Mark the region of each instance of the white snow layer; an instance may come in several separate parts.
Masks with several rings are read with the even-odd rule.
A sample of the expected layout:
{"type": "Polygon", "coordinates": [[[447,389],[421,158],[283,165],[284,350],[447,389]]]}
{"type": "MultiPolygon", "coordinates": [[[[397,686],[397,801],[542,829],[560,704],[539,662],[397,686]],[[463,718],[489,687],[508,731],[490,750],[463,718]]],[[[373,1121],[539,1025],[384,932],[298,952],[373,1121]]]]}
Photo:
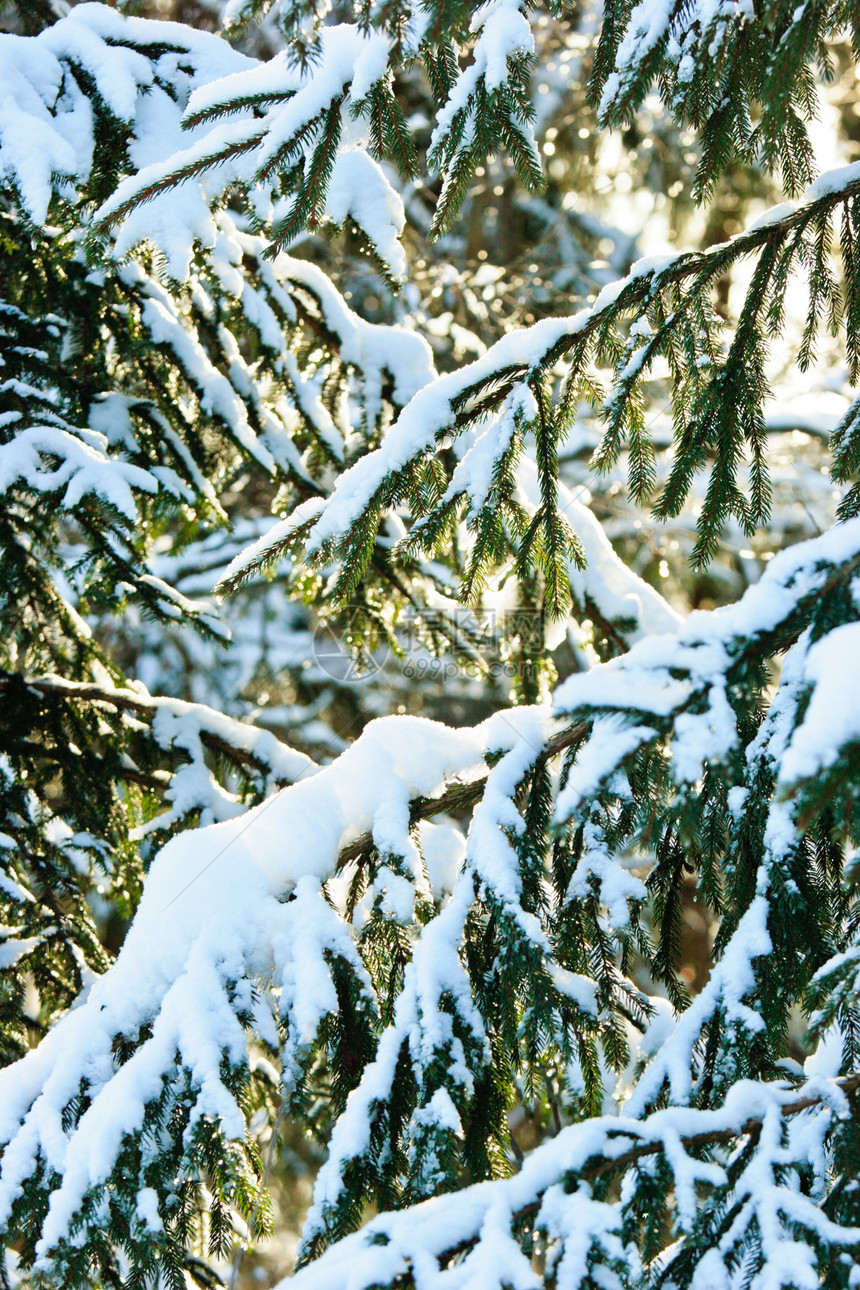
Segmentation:
{"type": "Polygon", "coordinates": [[[328,186],[325,212],[339,225],[349,216],[359,225],[395,278],[402,278],[407,268],[399,240],[405,218],[402,201],[380,165],[367,153],[367,129],[353,112],[387,73],[389,42],[381,33],[361,31],[352,24],[322,28],[316,60],[303,70],[291,65],[284,51],[263,65],[246,60],[241,68],[209,82],[199,82],[190,95],[183,131],[173,130],[150,158],[135,157],[141,169],[121,182],[95,215],[98,221],[112,221],[121,215],[124,225],[119,244],[130,247],[147,236],[158,245],[184,237],[186,248],[181,254],[178,241],[173,253],[175,263],[188,258],[195,238],[207,245],[211,243],[209,204],[232,183],[262,184],[303,155],[308,166],[325,128],[328,113],[333,110],[340,119],[341,136],[328,186]],[[167,182],[170,186],[166,197],[172,217],[170,227],[158,228],[159,219],[141,207],[130,211],[130,204],[140,200],[157,205],[165,200],[158,192],[167,182]],[[228,101],[249,104],[223,121],[210,122],[206,116],[228,101]],[[268,103],[261,118],[253,108],[268,103]]]}
{"type": "Polygon", "coordinates": [[[60,505],[68,509],[74,508],[87,493],[94,493],[133,523],[137,517],[137,508],[132,489],[156,493],[160,484],[152,473],[132,464],[107,456],[108,441],[106,436],[91,430],[65,430],[54,426],[34,425],[19,430],[9,442],[0,446],[0,494],[4,493],[20,479],[36,492],[51,492],[64,489],[60,505]]]}
{"type": "MultiPolygon", "coordinates": [[[[155,86],[159,64],[132,47],[161,43],[185,51],[201,84],[251,65],[250,61],[216,36],[179,24],[126,17],[101,4],[85,2],[34,38],[0,33],[0,176],[13,182],[29,215],[37,225],[45,222],[56,176],[68,179],[73,186],[87,178],[92,161],[93,121],[89,99],[68,71],[69,63],[79,66],[92,80],[101,99],[120,120],[131,123],[144,96],[164,94],[155,86]]],[[[183,55],[170,52],[160,56],[175,67],[183,55]]]]}
{"type": "MultiPolygon", "coordinates": [[[[697,1185],[727,1181],[722,1164],[702,1162],[687,1154],[684,1140],[698,1134],[741,1133],[752,1118],[763,1121],[762,1139],[735,1183],[734,1194],[746,1209],[746,1222],[758,1223],[769,1275],[753,1281],[758,1290],[797,1283],[796,1273],[814,1257],[806,1244],[789,1239],[789,1224],[800,1223],[822,1238],[851,1244],[860,1241],[860,1229],[841,1228],[826,1217],[813,1199],[804,1195],[780,1171],[788,1164],[808,1161],[820,1174],[821,1144],[834,1118],[849,1115],[848,1100],[835,1083],[817,1077],[800,1090],[742,1080],[732,1088],[723,1106],[713,1110],[671,1107],[637,1120],[624,1115],[598,1118],[567,1127],[532,1152],[514,1177],[478,1184],[424,1202],[399,1213],[384,1213],[373,1218],[359,1231],[342,1239],[294,1276],[282,1281],[277,1290],[367,1290],[411,1274],[418,1290],[540,1290],[543,1282],[512,1236],[514,1216],[533,1209],[535,1226],[545,1231],[551,1259],[560,1260],[558,1286],[576,1290],[589,1272],[585,1257],[595,1251],[601,1286],[614,1290],[647,1278],[624,1234],[624,1205],[620,1201],[596,1202],[587,1183],[572,1191],[563,1184],[597,1158],[619,1159],[632,1150],[660,1147],[673,1173],[679,1225],[682,1233],[691,1231],[698,1208],[697,1185]],[[822,1105],[801,1116],[785,1117],[781,1109],[807,1095],[822,1098],[822,1105]],[[447,1269],[438,1260],[462,1244],[477,1242],[447,1269]],[[777,1267],[795,1272],[790,1279],[777,1280],[777,1267]],[[625,1273],[613,1272],[610,1259],[621,1264],[625,1273]]],[[[730,1290],[728,1262],[734,1238],[731,1229],[719,1248],[711,1252],[696,1281],[697,1290],[730,1290]]]]}
{"type": "MultiPolygon", "coordinates": [[[[301,1037],[305,1039],[333,1000],[322,953],[336,933],[319,885],[334,872],[341,848],[398,808],[408,823],[408,801],[417,795],[433,795],[451,776],[479,773],[486,752],[522,748],[518,758],[534,756],[549,717],[547,711],[524,709],[500,713],[473,729],[452,729],[421,718],[397,717],[374,720],[334,764],[305,777],[239,817],[182,834],[163,847],[148,875],[139,909],[115,965],[95,983],[85,1003],[65,1017],[28,1056],[0,1072],[0,1142],[7,1143],[0,1172],[0,1223],[42,1155],[63,1180],[53,1195],[39,1248],[43,1255],[63,1237],[86,1192],[107,1179],[123,1136],[140,1128],[146,1103],[157,1097],[178,1051],[197,1091],[194,1116],[215,1116],[229,1136],[242,1136],[244,1119],[219,1077],[222,1052],[242,1061],[246,1040],[225,984],[250,978],[291,986],[284,1006],[297,1012],[301,1037]],[[74,1129],[65,1132],[61,1117],[84,1077],[93,1102],[74,1129]],[[111,1048],[117,1033],[135,1038],[148,1022],[153,1032],[118,1071],[111,1048]],[[316,940],[318,953],[296,959],[297,899],[306,943],[316,940]]],[[[403,853],[411,842],[404,827],[403,853]]]]}
{"type": "MultiPolygon", "coordinates": [[[[628,653],[587,672],[572,675],[557,688],[554,698],[556,712],[570,714],[594,710],[618,715],[600,718],[556,803],[556,819],[563,820],[637,747],[654,737],[655,729],[646,721],[674,716],[672,746],[673,772],[678,782],[695,783],[706,760],[720,761],[737,741],[735,722],[726,695],[726,671],[750,640],[778,628],[804,600],[824,586],[836,567],[860,554],[860,519],[851,520],[816,538],[795,545],[777,555],[739,601],[716,610],[692,612],[675,635],[653,635],[636,643],[628,653]],[[703,711],[685,711],[697,696],[706,702],[703,711]],[[645,723],[631,723],[625,713],[646,717],[645,723]]],[[[846,625],[827,635],[814,646],[805,662],[804,683],[813,690],[809,707],[785,754],[779,780],[785,787],[832,764],[844,744],[860,737],[860,691],[850,662],[858,637],[856,625],[846,625]]]]}

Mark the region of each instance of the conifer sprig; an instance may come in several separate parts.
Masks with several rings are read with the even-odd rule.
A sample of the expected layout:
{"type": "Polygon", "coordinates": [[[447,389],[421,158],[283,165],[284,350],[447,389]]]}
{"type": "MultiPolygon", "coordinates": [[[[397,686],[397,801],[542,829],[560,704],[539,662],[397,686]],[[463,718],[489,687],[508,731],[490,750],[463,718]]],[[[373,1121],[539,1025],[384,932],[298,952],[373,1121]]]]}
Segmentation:
{"type": "MultiPolygon", "coordinates": [[[[676,430],[672,468],[661,493],[652,503],[661,520],[679,515],[697,475],[708,472],[708,484],[697,525],[699,538],[692,557],[699,566],[710,562],[729,516],[751,534],[771,513],[763,409],[770,394],[766,369],[769,341],[783,314],[783,302],[791,270],[800,264],[809,275],[813,293],[799,359],[809,354],[822,323],[820,301],[827,296],[827,327],[856,331],[849,305],[854,287],[842,298],[828,265],[830,221],[857,200],[860,181],[853,166],[818,180],[797,207],[779,209],[724,245],[663,260],[638,262],[627,278],[605,289],[592,306],[568,318],[550,319],[501,340],[481,358],[413,398],[381,446],[341,480],[308,531],[307,551],[325,561],[336,557],[350,573],[343,592],[349,594],[372,552],[376,533],[370,517],[411,502],[413,479],[454,435],[473,434],[503,482],[517,456],[523,431],[534,433],[539,441],[556,446],[565,433],[565,396],[546,406],[539,429],[537,407],[520,393],[567,357],[566,387],[571,390],[592,388],[592,364],[614,364],[601,412],[608,426],[592,460],[597,471],[608,471],[627,447],[630,494],[644,501],[654,486],[654,444],[641,418],[641,387],[653,362],[663,356],[680,378],[671,391],[676,430]],[[714,282],[742,260],[755,255],[757,264],[729,347],[723,351],[710,296],[714,282]],[[518,435],[503,430],[509,401],[524,419],[518,435]],[[616,329],[624,318],[629,320],[626,346],[617,339],[616,329]],[[749,461],[749,492],[742,491],[739,470],[749,461]],[[351,517],[361,508],[360,527],[351,517]]],[[[455,503],[478,511],[488,495],[467,482],[469,456],[476,449],[467,447],[444,492],[439,484],[436,505],[419,516],[403,550],[432,549],[457,514],[455,503]]],[[[847,481],[853,460],[855,412],[852,408],[834,434],[837,480],[847,481]]],[[[488,530],[498,522],[498,510],[484,520],[485,532],[471,559],[482,560],[482,550],[500,549],[488,530]]],[[[519,551],[518,516],[511,512],[507,540],[519,551]]],[[[556,507],[552,524],[565,523],[556,507]]],[[[559,569],[558,556],[552,556],[548,567],[559,569]]]]}
{"type": "Polygon", "coordinates": [[[708,200],[725,169],[735,160],[779,171],[788,193],[796,195],[814,178],[815,164],[808,128],[818,109],[817,70],[828,80],[833,76],[831,42],[847,29],[856,43],[856,16],[841,3],[771,4],[763,21],[741,2],[709,7],[700,3],[661,5],[645,0],[631,6],[624,0],[613,0],[606,10],[590,85],[603,123],[619,126],[633,120],[656,81],[667,108],[678,123],[689,123],[698,133],[702,153],[695,188],[697,199],[708,200]]]}

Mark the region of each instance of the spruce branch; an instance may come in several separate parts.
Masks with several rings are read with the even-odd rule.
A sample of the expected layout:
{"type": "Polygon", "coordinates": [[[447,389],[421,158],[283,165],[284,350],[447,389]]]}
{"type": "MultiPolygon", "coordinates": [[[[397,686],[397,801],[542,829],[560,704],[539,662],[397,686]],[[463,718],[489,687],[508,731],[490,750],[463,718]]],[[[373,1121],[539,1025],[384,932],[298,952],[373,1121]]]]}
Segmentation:
{"type": "MultiPolygon", "coordinates": [[[[605,1150],[568,1175],[564,1181],[568,1191],[583,1183],[590,1184],[615,1172],[621,1173],[642,1160],[666,1151],[666,1141],[658,1140],[639,1143],[619,1152],[605,1150]]],[[[748,1117],[738,1128],[723,1128],[682,1135],[678,1138],[681,1146],[686,1153],[734,1143],[741,1139],[754,1139],[760,1134],[764,1115],[748,1117]]],[[[856,1072],[829,1080],[827,1090],[800,1097],[780,1107],[784,1119],[829,1102],[832,1097],[831,1088],[850,1095],[860,1087],[860,1073],[856,1072]]],[[[440,1265],[444,1265],[466,1252],[480,1237],[476,1236],[437,1253],[440,1265]]],[[[541,1197],[512,1213],[512,1224],[517,1225],[538,1214],[543,1201],[541,1197]]],[[[609,1140],[621,1147],[633,1137],[628,1128],[618,1130],[617,1137],[609,1133],[609,1140]]],[[[398,1280],[391,1285],[409,1284],[398,1280]]]]}
{"type": "MultiPolygon", "coordinates": [[[[568,318],[548,319],[505,337],[479,359],[415,395],[399,417],[382,446],[362,462],[361,519],[354,520],[356,500],[352,479],[344,518],[340,517],[339,485],[307,528],[306,552],[319,563],[336,556],[342,561],[341,594],[350,594],[369,563],[379,515],[408,497],[415,464],[429,457],[449,433],[458,434],[500,409],[517,387],[538,381],[568,354],[583,367],[592,348],[614,348],[611,336],[618,320],[630,315],[635,328],[655,308],[672,298],[671,312],[640,354],[643,362],[681,334],[696,359],[702,343],[702,358],[712,363],[711,340],[696,341],[687,317],[702,317],[703,297],[722,273],[742,258],[758,254],[756,272],[729,353],[707,382],[696,379],[693,413],[684,406],[692,388],[683,381],[674,391],[679,430],[672,473],[654,509],[657,516],[677,515],[696,474],[711,463],[711,478],[698,523],[697,563],[709,561],[727,516],[734,514],[748,533],[767,513],[771,491],[763,458],[764,427],[760,407],[768,392],[763,373],[763,339],[759,317],[775,290],[784,291],[787,279],[778,273],[780,258],[794,253],[786,244],[792,233],[803,234],[840,206],[853,202],[860,191],[860,176],[851,168],[820,179],[801,204],[787,213],[781,210],[725,243],[658,262],[640,261],[627,277],[604,289],[592,306],[568,318]],[[747,502],[736,481],[738,464],[746,448],[752,452],[752,501],[747,502]]],[[[638,355],[630,371],[624,362],[618,372],[620,398],[606,401],[609,429],[594,462],[605,470],[624,444],[619,417],[642,375],[638,355]]],[[[647,488],[654,449],[646,431],[634,423],[633,490],[647,488]]],[[[567,384],[575,386],[583,369],[571,368],[567,384]]]]}
{"type": "MultiPolygon", "coordinates": [[[[419,797],[410,801],[410,820],[412,824],[439,815],[455,814],[473,806],[482,799],[488,777],[481,776],[464,783],[451,785],[438,796],[429,798],[419,797]]],[[[588,722],[579,722],[549,738],[539,753],[539,762],[546,762],[578,743],[588,730],[588,722]]],[[[372,834],[367,832],[340,850],[337,867],[340,871],[369,853],[374,846],[372,834]]]]}
{"type": "MultiPolygon", "coordinates": [[[[773,1147],[762,1140],[763,1130],[777,1118],[780,1126],[806,1111],[836,1104],[844,1117],[847,1096],[860,1088],[860,1073],[813,1083],[809,1091],[793,1098],[784,1083],[753,1086],[767,1104],[767,1111],[739,1117],[728,1107],[705,1111],[669,1107],[637,1122],[624,1115],[571,1124],[524,1160],[515,1178],[478,1184],[463,1195],[436,1198],[400,1213],[379,1215],[358,1232],[343,1239],[283,1286],[295,1284],[296,1290],[329,1290],[348,1263],[352,1284],[359,1290],[373,1286],[408,1287],[416,1284],[412,1250],[420,1250],[422,1259],[430,1256],[441,1271],[467,1260],[485,1241],[499,1241],[498,1229],[483,1226],[495,1203],[500,1206],[504,1233],[520,1244],[527,1242],[535,1220],[551,1241],[566,1233],[555,1233],[557,1209],[545,1209],[548,1193],[561,1187],[573,1213],[579,1200],[591,1201],[592,1185],[657,1156],[686,1188],[695,1176],[690,1153],[736,1144],[746,1144],[738,1156],[742,1163],[773,1147]],[[388,1274],[373,1273],[370,1253],[376,1245],[391,1250],[388,1274]],[[707,1129],[691,1133],[673,1126],[674,1116],[687,1123],[699,1116],[711,1122],[707,1129]],[[451,1227],[472,1229],[456,1242],[446,1243],[445,1232],[451,1227]],[[511,1205],[507,1194],[530,1196],[525,1203],[511,1205]],[[457,1219],[449,1208],[452,1203],[460,1206],[457,1219]]],[[[728,1180],[726,1171],[710,1162],[703,1167],[702,1178],[718,1188],[728,1180]]],[[[843,1228],[845,1242],[852,1246],[860,1237],[857,1228],[843,1228]]],[[[643,1181],[654,1200],[654,1179],[648,1174],[643,1181]]]]}
{"type": "MultiPolygon", "coordinates": [[[[102,705],[142,717],[151,723],[159,711],[191,717],[200,723],[200,739],[210,749],[236,764],[247,767],[258,774],[272,774],[272,760],[254,751],[252,746],[259,733],[253,727],[225,716],[202,704],[142,694],[138,691],[119,687],[112,688],[96,683],[73,681],[60,676],[38,677],[14,675],[0,671],[0,694],[10,685],[23,686],[35,692],[84,704],[102,705]]],[[[272,753],[284,753],[298,761],[300,774],[314,765],[310,758],[283,745],[269,732],[262,732],[273,745],[272,753]]],[[[293,777],[278,776],[271,782],[280,789],[293,781],[293,777]]]]}

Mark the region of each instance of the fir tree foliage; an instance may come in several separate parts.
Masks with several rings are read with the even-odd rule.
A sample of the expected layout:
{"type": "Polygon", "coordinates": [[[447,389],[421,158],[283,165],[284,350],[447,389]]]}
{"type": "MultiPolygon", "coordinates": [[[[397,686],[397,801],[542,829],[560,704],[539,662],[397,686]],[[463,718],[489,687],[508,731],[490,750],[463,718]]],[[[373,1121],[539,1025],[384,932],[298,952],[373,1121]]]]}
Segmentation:
{"type": "Polygon", "coordinates": [[[808,130],[819,104],[816,72],[826,80],[833,75],[832,40],[848,31],[854,51],[858,49],[857,16],[849,4],[769,5],[760,17],[748,2],[663,6],[644,0],[637,5],[609,4],[595,57],[592,85],[604,123],[620,124],[631,119],[656,81],[675,118],[699,129],[703,151],[696,180],[698,194],[710,195],[725,168],[736,158],[763,163],[769,169],[780,169],[785,189],[794,196],[814,177],[815,161],[808,130]]]}
{"type": "MultiPolygon", "coordinates": [[[[152,163],[118,187],[96,215],[105,225],[131,214],[144,202],[180,185],[186,194],[194,178],[206,174],[211,194],[235,185],[252,190],[251,209],[258,225],[270,234],[270,254],[289,243],[304,227],[314,228],[323,219],[356,229],[392,283],[402,279],[406,265],[398,239],[405,223],[402,201],[379,163],[386,161],[408,177],[416,173],[417,148],[394,88],[394,72],[400,63],[421,60],[439,106],[427,161],[446,174],[431,226],[437,232],[446,227],[458,210],[477,167],[502,140],[524,184],[537,191],[543,180],[531,125],[533,116],[528,75],[534,40],[520,0],[491,0],[467,23],[468,13],[445,5],[418,11],[361,8],[357,23],[315,27],[304,5],[281,6],[279,17],[288,39],[286,50],[269,63],[264,75],[256,68],[216,80],[191,95],[182,124],[199,136],[176,155],[152,163]],[[461,40],[472,61],[461,69],[455,52],[461,40]]],[[[243,6],[244,16],[264,8],[257,4],[243,6]]],[[[146,236],[145,222],[134,233],[146,236]]]]}
{"type": "Polygon", "coordinates": [[[567,7],[364,4],[336,25],[323,5],[231,0],[222,17],[233,37],[251,20],[275,21],[284,50],[262,63],[215,35],[86,3],[0,36],[3,300],[0,304],[1,725],[0,1210],[6,1285],[213,1285],[235,1246],[272,1230],[259,1128],[291,1120],[327,1145],[301,1238],[295,1287],[689,1287],[693,1290],[857,1285],[860,926],[856,907],[860,698],[851,681],[860,633],[857,403],[832,436],[832,481],[843,489],[839,524],[780,553],[736,604],[682,618],[618,557],[594,514],[560,479],[559,455],[585,407],[604,425],[591,469],[608,474],[626,457],[630,499],[668,521],[702,488],[693,561],[708,564],[732,522],[751,535],[768,520],[769,345],[789,326],[787,292],[802,281],[809,305],[795,360],[807,369],[825,332],[839,337],[856,383],[858,166],[812,178],[813,61],[827,73],[830,38],[854,20],[842,7],[608,5],[594,56],[592,94],[606,123],[630,121],[657,78],[668,110],[700,131],[702,196],[734,157],[777,169],[797,198],[708,250],[640,261],[580,310],[505,333],[474,360],[440,376],[415,329],[366,322],[296,240],[330,224],[347,230],[392,289],[406,276],[404,185],[421,172],[435,185],[431,233],[446,233],[490,153],[505,152],[525,189],[541,187],[529,73],[538,21],[566,22],[567,7]],[[446,646],[469,656],[477,610],[504,576],[545,633],[536,647],[520,639],[520,701],[471,726],[385,715],[327,764],[211,706],[151,693],[124,673],[93,624],[131,612],[218,639],[223,619],[154,571],[163,537],[178,561],[229,519],[224,498],[257,486],[274,516],[215,578],[226,596],[289,561],[292,592],[333,616],[345,605],[368,640],[395,639],[402,608],[433,606],[446,646]],[[719,927],[709,979],[692,999],[678,973],[683,893],[690,874],[719,927]],[[572,618],[599,624],[601,658],[551,688],[547,632],[572,618]],[[668,472],[659,478],[645,383],[659,362],[669,374],[674,435],[668,472]],[[543,1108],[557,1131],[521,1159],[508,1118],[518,1101],[543,1108]],[[420,147],[408,115],[404,75],[422,76],[435,118],[420,147]],[[749,280],[734,316],[721,306],[718,284],[745,265],[749,280]],[[115,961],[99,915],[105,900],[128,922],[115,961]],[[802,1067],[789,1038],[801,1010],[811,1055],[802,1067]]]}

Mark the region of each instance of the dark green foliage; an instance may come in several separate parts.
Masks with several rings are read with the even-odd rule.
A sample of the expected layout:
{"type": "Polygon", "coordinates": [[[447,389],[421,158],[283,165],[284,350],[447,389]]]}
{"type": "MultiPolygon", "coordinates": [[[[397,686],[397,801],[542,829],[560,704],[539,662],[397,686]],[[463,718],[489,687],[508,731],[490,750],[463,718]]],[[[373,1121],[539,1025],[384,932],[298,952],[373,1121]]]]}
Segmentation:
{"type": "Polygon", "coordinates": [[[628,0],[612,0],[606,11],[591,84],[605,124],[620,125],[634,119],[655,80],[666,105],[676,120],[695,126],[699,135],[701,159],[696,180],[697,197],[710,198],[722,173],[735,158],[781,172],[785,189],[794,196],[813,178],[815,163],[807,128],[819,109],[815,72],[833,75],[829,42],[846,28],[857,46],[857,13],[850,3],[769,3],[766,12],[755,17],[743,7],[713,8],[701,14],[696,4],[670,6],[662,13],[632,6],[628,0]]]}

